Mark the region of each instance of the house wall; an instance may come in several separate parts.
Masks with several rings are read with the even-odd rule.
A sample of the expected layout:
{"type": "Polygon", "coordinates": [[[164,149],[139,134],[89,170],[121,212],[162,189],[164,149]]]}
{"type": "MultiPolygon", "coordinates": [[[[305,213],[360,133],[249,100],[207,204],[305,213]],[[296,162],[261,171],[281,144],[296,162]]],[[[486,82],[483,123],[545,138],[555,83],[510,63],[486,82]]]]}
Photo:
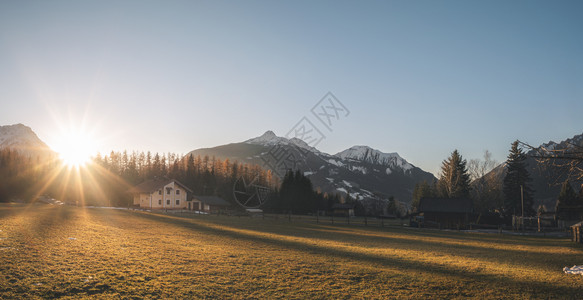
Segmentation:
{"type": "Polygon", "coordinates": [[[134,195],[134,200],[133,204],[135,205],[139,205],[141,208],[145,208],[145,207],[149,208],[150,202],[150,197],[151,195],[147,193],[142,193],[134,195]]]}
{"type": "Polygon", "coordinates": [[[149,194],[140,194],[138,203],[136,203],[136,197],[134,197],[134,204],[139,204],[141,208],[162,209],[186,209],[188,196],[186,190],[174,182],[171,182],[160,189],[153,192],[149,194]]]}

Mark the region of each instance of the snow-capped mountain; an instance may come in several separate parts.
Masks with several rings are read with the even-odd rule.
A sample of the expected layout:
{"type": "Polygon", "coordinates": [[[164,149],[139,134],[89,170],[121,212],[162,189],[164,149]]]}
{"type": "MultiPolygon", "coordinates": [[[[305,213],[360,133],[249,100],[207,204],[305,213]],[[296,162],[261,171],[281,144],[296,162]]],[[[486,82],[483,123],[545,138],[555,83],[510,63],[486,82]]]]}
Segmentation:
{"type": "Polygon", "coordinates": [[[273,131],[269,130],[262,135],[258,137],[250,139],[245,141],[245,143],[251,144],[255,144],[268,146],[273,145],[280,143],[287,143],[290,141],[287,139],[282,137],[278,137],[273,131]]]}
{"type": "Polygon", "coordinates": [[[388,173],[392,172],[393,169],[398,168],[404,171],[410,171],[414,166],[410,164],[404,159],[399,156],[398,153],[384,153],[378,150],[371,148],[367,146],[354,146],[334,155],[345,160],[352,161],[357,161],[364,162],[376,165],[386,166],[388,167],[386,172],[388,173]]]}
{"type": "MultiPolygon", "coordinates": [[[[542,154],[556,154],[563,150],[573,150],[580,153],[583,148],[583,133],[559,142],[550,141],[530,150],[524,149],[527,155],[526,166],[532,180],[531,186],[534,190],[534,200],[535,206],[542,204],[550,211],[554,211],[556,200],[560,191],[561,185],[565,180],[569,179],[573,188],[578,192],[582,186],[583,182],[573,177],[569,177],[569,170],[565,165],[566,161],[556,160],[541,163],[534,157],[538,157],[542,154]]],[[[503,162],[489,173],[484,176],[493,176],[502,182],[506,174],[506,162],[503,162]]]]}
{"type": "Polygon", "coordinates": [[[392,196],[405,203],[409,203],[415,184],[422,181],[432,182],[435,178],[432,174],[424,171],[408,162],[396,153],[387,153],[364,146],[354,146],[334,155],[324,153],[310,146],[300,139],[280,137],[270,130],[262,135],[242,142],[215,147],[195,150],[190,153],[194,155],[207,155],[246,163],[257,164],[271,170],[275,174],[281,177],[287,169],[300,169],[310,178],[315,188],[323,192],[349,194],[355,199],[380,198],[386,198],[392,196]]]}
{"type": "Polygon", "coordinates": [[[9,148],[20,152],[26,155],[47,157],[54,154],[52,150],[33,132],[31,128],[22,124],[0,126],[0,149],[9,148]]]}
{"type": "Polygon", "coordinates": [[[310,146],[302,140],[295,137],[288,139],[284,137],[280,137],[276,135],[273,131],[269,130],[262,135],[258,137],[247,140],[245,143],[265,146],[282,145],[294,145],[302,149],[314,152],[319,152],[317,149],[310,146]]]}

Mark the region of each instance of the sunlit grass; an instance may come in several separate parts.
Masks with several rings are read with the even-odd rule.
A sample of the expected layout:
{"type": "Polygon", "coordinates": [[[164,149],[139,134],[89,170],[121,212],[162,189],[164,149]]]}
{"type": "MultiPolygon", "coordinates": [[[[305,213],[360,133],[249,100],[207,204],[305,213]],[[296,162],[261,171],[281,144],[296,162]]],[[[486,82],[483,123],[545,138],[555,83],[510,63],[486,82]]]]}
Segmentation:
{"type": "Polygon", "coordinates": [[[562,267],[581,263],[583,248],[564,239],[521,237],[393,228],[372,228],[293,223],[234,217],[200,216],[182,217],[127,211],[65,207],[35,206],[29,208],[0,206],[0,298],[45,297],[74,297],[204,298],[441,298],[583,298],[583,277],[563,274],[562,267]]]}

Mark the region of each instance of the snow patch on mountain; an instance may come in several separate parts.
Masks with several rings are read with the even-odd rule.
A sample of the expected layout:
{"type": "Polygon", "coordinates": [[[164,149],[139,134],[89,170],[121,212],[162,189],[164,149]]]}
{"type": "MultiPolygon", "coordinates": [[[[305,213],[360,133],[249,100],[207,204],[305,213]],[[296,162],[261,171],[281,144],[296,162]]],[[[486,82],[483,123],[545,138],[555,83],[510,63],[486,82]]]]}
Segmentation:
{"type": "Polygon", "coordinates": [[[278,137],[273,131],[269,130],[262,135],[258,137],[250,139],[245,141],[245,143],[251,144],[266,145],[274,145],[280,143],[287,143],[288,141],[287,139],[282,137],[278,137]]]}
{"type": "Polygon", "coordinates": [[[345,160],[351,160],[365,162],[373,164],[382,165],[387,166],[392,168],[397,167],[405,171],[413,170],[413,165],[409,164],[406,160],[400,157],[397,152],[391,153],[385,153],[367,146],[354,146],[334,155],[345,160]]]}
{"type": "Polygon", "coordinates": [[[343,167],[344,165],[345,164],[340,161],[333,159],[329,159],[328,162],[329,163],[339,167],[343,167]]]}
{"type": "Polygon", "coordinates": [[[280,137],[276,135],[273,131],[269,130],[262,135],[258,137],[250,139],[244,142],[248,144],[253,144],[266,146],[283,145],[294,145],[305,150],[315,153],[319,153],[319,151],[313,147],[309,146],[306,142],[296,137],[288,139],[284,137],[280,137]]]}
{"type": "Polygon", "coordinates": [[[350,166],[350,170],[353,171],[357,171],[363,174],[364,175],[366,175],[368,171],[367,170],[365,167],[359,166],[350,166]]]}

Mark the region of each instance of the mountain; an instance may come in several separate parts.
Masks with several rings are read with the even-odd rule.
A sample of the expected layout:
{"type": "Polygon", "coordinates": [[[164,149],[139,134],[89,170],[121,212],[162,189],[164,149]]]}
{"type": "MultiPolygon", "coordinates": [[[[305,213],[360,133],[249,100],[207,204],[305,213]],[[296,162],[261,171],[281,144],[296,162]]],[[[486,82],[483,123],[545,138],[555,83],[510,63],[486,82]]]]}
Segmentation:
{"type": "MultiPolygon", "coordinates": [[[[535,158],[541,154],[551,154],[555,151],[568,150],[576,150],[580,152],[583,145],[583,134],[581,134],[557,143],[552,140],[526,152],[527,156],[526,164],[532,180],[531,186],[534,190],[534,202],[535,206],[542,204],[550,211],[554,211],[556,200],[559,194],[561,188],[561,184],[568,178],[569,172],[568,168],[563,165],[566,161],[554,161],[554,163],[545,162],[541,163],[535,158]]],[[[502,182],[504,178],[506,170],[506,163],[504,162],[484,176],[493,176],[497,178],[502,182]]],[[[570,182],[577,193],[582,186],[583,181],[571,178],[570,182]]]]}
{"type": "Polygon", "coordinates": [[[12,149],[24,154],[32,156],[38,156],[44,158],[54,157],[55,153],[33,132],[31,128],[22,124],[0,126],[0,149],[12,149]]]}
{"type": "Polygon", "coordinates": [[[392,195],[401,202],[407,203],[411,202],[413,188],[417,182],[424,181],[432,182],[435,178],[432,174],[424,171],[408,162],[396,153],[387,153],[365,146],[354,146],[338,153],[333,155],[322,152],[310,146],[300,139],[280,137],[270,130],[262,135],[242,142],[229,144],[211,148],[197,149],[188,154],[235,160],[243,163],[256,164],[270,170],[281,178],[287,169],[299,169],[310,178],[315,188],[321,192],[349,194],[353,197],[360,200],[374,198],[387,198],[392,195]]]}

